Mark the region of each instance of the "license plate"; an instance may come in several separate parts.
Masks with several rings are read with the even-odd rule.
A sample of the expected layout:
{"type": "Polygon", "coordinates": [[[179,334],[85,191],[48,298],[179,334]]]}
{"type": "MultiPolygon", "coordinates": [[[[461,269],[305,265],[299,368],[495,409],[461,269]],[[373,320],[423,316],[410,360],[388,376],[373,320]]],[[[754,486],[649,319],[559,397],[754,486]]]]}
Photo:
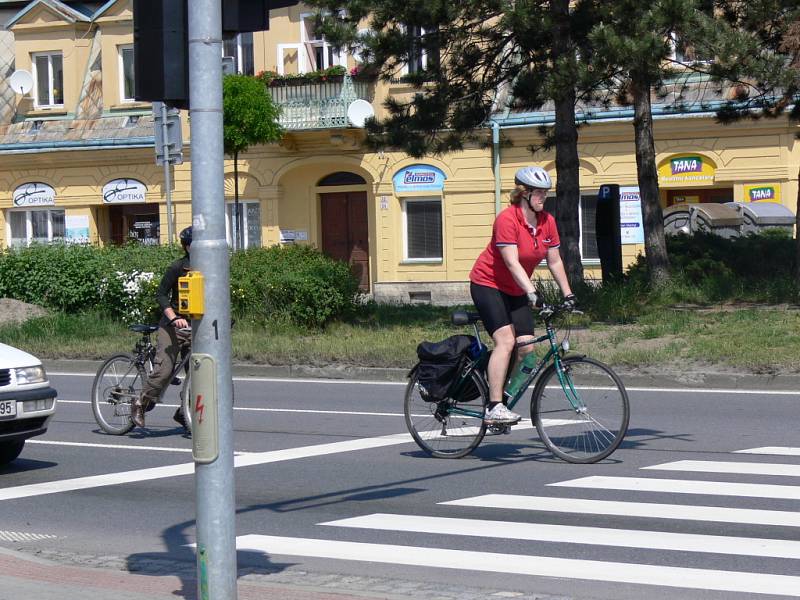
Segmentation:
{"type": "Polygon", "coordinates": [[[15,416],[17,413],[16,404],[16,400],[7,400],[3,401],[0,401],[0,419],[2,418],[15,416]]]}

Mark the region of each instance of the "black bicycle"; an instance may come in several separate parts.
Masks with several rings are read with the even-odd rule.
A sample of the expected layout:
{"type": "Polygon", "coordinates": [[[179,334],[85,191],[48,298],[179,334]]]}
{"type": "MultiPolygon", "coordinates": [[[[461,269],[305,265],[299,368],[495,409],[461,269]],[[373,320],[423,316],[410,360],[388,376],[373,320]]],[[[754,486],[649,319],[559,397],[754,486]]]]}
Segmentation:
{"type": "MultiPolygon", "coordinates": [[[[103,431],[113,435],[123,435],[135,428],[131,416],[131,405],[134,399],[140,398],[143,384],[152,371],[156,350],[151,337],[158,329],[157,325],[136,324],[129,327],[131,331],[141,334],[131,353],[116,354],[107,359],[99,368],[94,380],[92,390],[92,409],[96,421],[103,431]]],[[[192,352],[186,352],[174,366],[171,377],[172,384],[181,385],[180,397],[187,428],[191,431],[190,389],[191,369],[186,368],[192,352]]]]}

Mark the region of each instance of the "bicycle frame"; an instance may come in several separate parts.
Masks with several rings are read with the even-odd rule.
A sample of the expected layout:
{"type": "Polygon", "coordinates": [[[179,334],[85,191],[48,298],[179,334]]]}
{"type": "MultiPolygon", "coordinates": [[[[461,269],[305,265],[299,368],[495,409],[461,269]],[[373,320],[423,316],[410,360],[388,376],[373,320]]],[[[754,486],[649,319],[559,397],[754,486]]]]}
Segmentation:
{"type": "MultiPolygon", "coordinates": [[[[508,400],[508,406],[511,410],[527,391],[530,385],[550,363],[554,363],[559,382],[568,400],[576,412],[585,412],[585,407],[570,378],[565,377],[561,362],[561,347],[557,340],[556,330],[551,323],[551,318],[545,318],[546,328],[546,333],[532,340],[517,344],[518,348],[524,346],[536,344],[549,340],[550,346],[547,352],[538,362],[516,394],[508,400]]],[[[456,398],[464,389],[473,372],[477,371],[486,382],[486,370],[490,354],[488,347],[481,342],[481,354],[464,368],[460,378],[453,387],[451,395],[456,398]]],[[[450,406],[448,412],[472,417],[481,418],[483,414],[457,406],[450,406]]],[[[477,323],[473,323],[475,337],[480,341],[480,334],[477,323]]]]}

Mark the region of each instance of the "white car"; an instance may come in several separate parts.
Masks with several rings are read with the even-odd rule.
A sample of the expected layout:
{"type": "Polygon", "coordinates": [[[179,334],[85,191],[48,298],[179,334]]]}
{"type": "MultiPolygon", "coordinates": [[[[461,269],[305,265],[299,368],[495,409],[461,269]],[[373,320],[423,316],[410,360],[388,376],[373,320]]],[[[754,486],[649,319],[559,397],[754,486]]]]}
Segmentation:
{"type": "Polygon", "coordinates": [[[16,459],[22,450],[26,439],[45,433],[56,408],[57,391],[50,386],[44,368],[39,359],[16,348],[0,343],[0,465],[4,465],[16,459]]]}

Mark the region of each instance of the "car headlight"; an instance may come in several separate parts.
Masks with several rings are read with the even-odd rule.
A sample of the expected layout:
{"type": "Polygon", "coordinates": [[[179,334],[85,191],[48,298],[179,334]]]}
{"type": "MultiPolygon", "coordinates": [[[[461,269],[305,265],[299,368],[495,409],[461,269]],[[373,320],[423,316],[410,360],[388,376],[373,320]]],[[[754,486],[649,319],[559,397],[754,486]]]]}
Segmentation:
{"type": "Polygon", "coordinates": [[[20,368],[15,369],[17,384],[21,385],[39,383],[46,381],[46,376],[44,368],[41,366],[36,366],[32,367],[20,368]]]}

